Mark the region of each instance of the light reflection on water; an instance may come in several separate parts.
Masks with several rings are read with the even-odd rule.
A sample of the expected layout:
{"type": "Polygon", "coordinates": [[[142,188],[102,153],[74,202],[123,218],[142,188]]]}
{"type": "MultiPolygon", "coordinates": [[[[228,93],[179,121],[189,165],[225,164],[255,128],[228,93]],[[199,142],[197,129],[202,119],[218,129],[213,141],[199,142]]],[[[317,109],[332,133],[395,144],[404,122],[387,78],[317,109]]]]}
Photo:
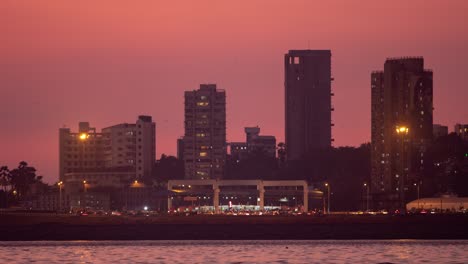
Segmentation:
{"type": "Polygon", "coordinates": [[[364,240],[332,241],[334,240],[294,241],[224,241],[49,241],[27,242],[0,242],[0,263],[7,263],[161,263],[468,263],[468,240],[378,240],[374,241],[364,240]]]}

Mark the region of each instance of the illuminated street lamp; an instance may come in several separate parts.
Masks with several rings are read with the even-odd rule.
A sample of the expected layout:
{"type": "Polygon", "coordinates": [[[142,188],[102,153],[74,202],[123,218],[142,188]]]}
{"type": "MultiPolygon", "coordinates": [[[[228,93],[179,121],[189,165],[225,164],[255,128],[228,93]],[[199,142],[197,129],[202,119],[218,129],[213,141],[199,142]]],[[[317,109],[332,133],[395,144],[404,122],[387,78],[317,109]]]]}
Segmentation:
{"type": "Polygon", "coordinates": [[[420,191],[420,184],[416,183],[414,183],[414,186],[418,187],[417,188],[417,206],[419,210],[420,205],[419,207],[420,191]]]}
{"type": "Polygon", "coordinates": [[[89,138],[89,134],[85,133],[81,133],[79,136],[79,139],[83,141],[89,138]]]}
{"type": "Polygon", "coordinates": [[[396,132],[398,137],[402,137],[400,139],[401,143],[400,146],[401,146],[399,158],[400,158],[400,164],[401,170],[399,173],[401,177],[400,176],[398,187],[398,191],[400,202],[400,206],[404,208],[405,200],[405,192],[404,194],[406,175],[406,167],[408,166],[407,162],[407,158],[405,154],[406,153],[405,148],[405,139],[407,136],[409,132],[409,128],[406,126],[402,125],[398,125],[397,127],[396,125],[396,132]]]}
{"type": "Polygon", "coordinates": [[[84,191],[86,194],[87,191],[87,187],[86,189],[87,183],[87,181],[85,180],[83,180],[84,191]]]}
{"type": "Polygon", "coordinates": [[[84,169],[85,158],[84,160],[85,153],[85,143],[88,138],[89,138],[89,134],[87,133],[80,133],[79,135],[79,139],[81,142],[81,147],[80,162],[80,166],[83,171],[84,169]]]}
{"type": "Polygon", "coordinates": [[[370,187],[369,184],[365,183],[363,185],[366,189],[366,211],[369,211],[369,191],[370,187]]]}
{"type": "Polygon", "coordinates": [[[396,129],[397,134],[406,135],[408,134],[409,130],[409,128],[405,126],[397,126],[396,129]]]}
{"type": "Polygon", "coordinates": [[[59,187],[59,209],[61,212],[62,207],[61,209],[62,203],[62,190],[63,182],[61,181],[57,183],[59,187]]]}
{"type": "Polygon", "coordinates": [[[325,184],[326,188],[327,186],[327,197],[328,195],[327,204],[327,212],[329,215],[330,211],[330,184],[326,183],[325,184]]]}

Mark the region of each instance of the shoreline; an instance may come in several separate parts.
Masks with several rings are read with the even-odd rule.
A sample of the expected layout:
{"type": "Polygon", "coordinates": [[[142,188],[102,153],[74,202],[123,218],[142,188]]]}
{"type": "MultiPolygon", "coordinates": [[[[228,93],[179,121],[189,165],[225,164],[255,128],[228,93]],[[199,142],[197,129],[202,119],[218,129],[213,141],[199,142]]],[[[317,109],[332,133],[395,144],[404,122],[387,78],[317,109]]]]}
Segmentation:
{"type": "Polygon", "coordinates": [[[363,216],[333,215],[320,217],[302,216],[210,216],[206,215],[192,216],[166,216],[144,217],[100,216],[79,216],[44,214],[32,216],[13,214],[1,214],[0,219],[0,241],[94,240],[98,241],[107,240],[348,240],[363,239],[367,240],[394,239],[468,239],[468,215],[437,215],[387,216],[363,216]]]}

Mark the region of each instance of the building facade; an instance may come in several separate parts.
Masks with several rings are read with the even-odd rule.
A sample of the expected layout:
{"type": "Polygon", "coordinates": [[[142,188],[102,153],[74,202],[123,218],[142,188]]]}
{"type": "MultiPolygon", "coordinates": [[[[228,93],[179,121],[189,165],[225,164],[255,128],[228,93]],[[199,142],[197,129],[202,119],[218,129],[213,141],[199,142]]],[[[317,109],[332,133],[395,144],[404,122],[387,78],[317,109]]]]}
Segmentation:
{"type": "Polygon", "coordinates": [[[234,142],[230,143],[230,155],[233,160],[242,160],[248,158],[252,154],[256,153],[261,152],[267,156],[267,157],[276,158],[276,139],[274,136],[264,135],[260,135],[260,129],[257,125],[257,127],[245,127],[246,138],[246,142],[234,142]]]}
{"type": "Polygon", "coordinates": [[[140,178],[151,175],[154,167],[155,159],[155,124],[150,116],[139,116],[138,120],[133,124],[120,124],[102,129],[100,133],[96,132],[96,129],[90,127],[88,122],[79,122],[79,132],[71,132],[69,128],[61,128],[59,131],[59,177],[61,181],[72,178],[75,179],[79,175],[84,178],[88,175],[96,175],[100,174],[109,175],[105,172],[122,171],[133,173],[134,178],[140,178]],[[67,173],[71,177],[64,177],[67,173]]]}
{"type": "Polygon", "coordinates": [[[419,184],[422,179],[424,170],[427,165],[424,155],[433,138],[433,90],[432,71],[425,70],[423,58],[418,57],[387,59],[384,66],[384,71],[375,71],[371,75],[371,192],[375,208],[404,208],[408,196],[415,192],[411,186],[419,184]]]}
{"type": "Polygon", "coordinates": [[[226,95],[224,90],[217,89],[216,84],[201,84],[199,90],[189,91],[185,91],[185,133],[183,139],[183,155],[185,167],[185,179],[219,179],[223,177],[226,158],[226,95]]]}
{"type": "Polygon", "coordinates": [[[90,127],[88,122],[80,122],[78,132],[73,132],[68,128],[59,128],[59,178],[62,182],[65,174],[79,171],[100,169],[106,167],[105,157],[104,153],[109,141],[108,137],[102,133],[97,133],[95,128],[90,127]]]}
{"type": "Polygon", "coordinates": [[[434,124],[433,127],[433,139],[435,140],[439,138],[440,137],[447,136],[448,134],[448,126],[438,125],[440,124],[434,124]]]}
{"type": "Polygon", "coordinates": [[[330,148],[332,140],[331,133],[331,113],[333,110],[331,103],[331,83],[332,79],[331,74],[331,54],[330,50],[291,50],[285,56],[284,64],[285,70],[285,117],[286,155],[288,160],[296,160],[300,159],[307,153],[330,148]]]}
{"type": "Polygon", "coordinates": [[[468,141],[468,124],[456,124],[454,128],[455,133],[465,141],[468,141]]]}

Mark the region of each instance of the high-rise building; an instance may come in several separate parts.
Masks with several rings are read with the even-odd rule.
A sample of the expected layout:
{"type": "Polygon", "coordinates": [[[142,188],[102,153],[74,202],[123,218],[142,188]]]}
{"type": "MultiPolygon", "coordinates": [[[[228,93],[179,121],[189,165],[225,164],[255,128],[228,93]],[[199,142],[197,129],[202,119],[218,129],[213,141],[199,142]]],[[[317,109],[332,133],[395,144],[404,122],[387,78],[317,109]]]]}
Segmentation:
{"type": "Polygon", "coordinates": [[[333,111],[331,103],[331,83],[332,79],[331,74],[331,54],[330,50],[291,50],[285,56],[284,64],[285,68],[285,117],[286,155],[288,160],[296,160],[300,159],[307,153],[330,148],[332,140],[331,135],[331,111],[333,111]]]}
{"type": "Polygon", "coordinates": [[[94,175],[109,175],[108,172],[113,171],[126,174],[126,177],[133,174],[132,178],[139,178],[151,176],[155,161],[155,124],[150,116],[139,116],[137,121],[133,124],[124,123],[105,128],[98,134],[95,128],[91,128],[88,122],[79,122],[79,132],[71,132],[69,128],[61,128],[59,131],[59,176],[60,180],[65,180],[65,175],[69,174],[75,179],[86,178],[85,174],[94,175]]]}
{"type": "Polygon", "coordinates": [[[454,132],[465,141],[468,141],[468,124],[456,124],[454,128],[454,132]]]}
{"type": "Polygon", "coordinates": [[[185,178],[190,179],[219,179],[223,177],[226,158],[226,95],[224,90],[217,89],[215,84],[201,84],[199,90],[189,91],[185,91],[185,134],[183,139],[185,172],[185,178]]]}
{"type": "Polygon", "coordinates": [[[434,124],[433,127],[433,139],[435,140],[440,137],[449,135],[448,134],[448,126],[438,125],[440,124],[434,124]]]}
{"type": "Polygon", "coordinates": [[[384,66],[384,71],[376,71],[371,74],[371,135],[372,139],[371,160],[371,192],[373,196],[374,206],[380,208],[403,208],[408,197],[415,197],[414,184],[420,184],[424,168],[427,164],[424,154],[432,140],[433,116],[433,90],[432,71],[424,70],[424,62],[422,57],[397,58],[387,59],[384,66]]]}

